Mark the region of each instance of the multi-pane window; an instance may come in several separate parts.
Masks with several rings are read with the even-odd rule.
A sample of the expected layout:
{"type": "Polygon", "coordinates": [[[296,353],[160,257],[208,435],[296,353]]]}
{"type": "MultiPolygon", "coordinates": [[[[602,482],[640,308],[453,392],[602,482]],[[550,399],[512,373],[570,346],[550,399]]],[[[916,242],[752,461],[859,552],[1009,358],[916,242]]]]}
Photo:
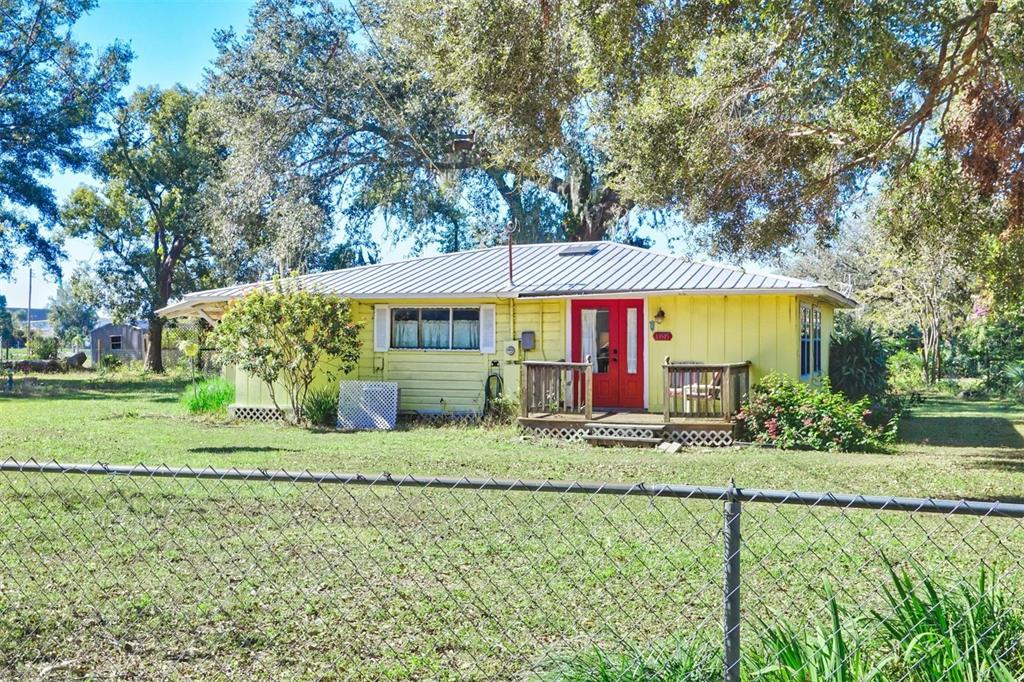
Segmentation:
{"type": "Polygon", "coordinates": [[[801,302],[800,307],[800,373],[803,378],[822,372],[822,319],[820,307],[801,302]]]}
{"type": "Polygon", "coordinates": [[[448,308],[430,307],[428,308],[392,308],[391,313],[391,349],[462,350],[480,350],[480,308],[448,308]]]}
{"type": "Polygon", "coordinates": [[[821,309],[817,306],[812,306],[812,358],[813,372],[819,375],[822,371],[822,326],[821,309]]]}
{"type": "Polygon", "coordinates": [[[119,335],[111,335],[110,338],[110,350],[122,350],[122,337],[119,335]]]}

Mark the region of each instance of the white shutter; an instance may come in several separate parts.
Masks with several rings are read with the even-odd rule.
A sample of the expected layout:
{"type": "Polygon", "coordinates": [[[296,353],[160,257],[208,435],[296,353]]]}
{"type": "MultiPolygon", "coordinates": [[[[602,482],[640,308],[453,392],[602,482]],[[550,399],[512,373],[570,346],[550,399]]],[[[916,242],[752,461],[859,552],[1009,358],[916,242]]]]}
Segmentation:
{"type": "Polygon", "coordinates": [[[493,354],[496,350],[496,318],[495,305],[491,304],[486,304],[480,306],[480,352],[484,354],[493,354]]]}
{"type": "Polygon", "coordinates": [[[374,305],[374,352],[386,352],[390,346],[390,313],[388,305],[374,305]]]}

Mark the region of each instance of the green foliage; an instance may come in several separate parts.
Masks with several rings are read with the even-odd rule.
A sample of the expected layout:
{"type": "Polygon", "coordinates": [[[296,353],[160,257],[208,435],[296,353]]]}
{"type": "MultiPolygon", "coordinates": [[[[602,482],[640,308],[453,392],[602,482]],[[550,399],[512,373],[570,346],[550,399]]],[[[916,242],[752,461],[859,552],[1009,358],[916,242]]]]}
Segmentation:
{"type": "Polygon", "coordinates": [[[100,369],[104,371],[118,371],[124,364],[118,356],[110,354],[106,354],[100,357],[100,369]]]}
{"type": "Polygon", "coordinates": [[[520,403],[518,397],[507,395],[501,395],[489,400],[488,405],[488,411],[485,416],[490,424],[512,424],[518,416],[520,411],[520,403]]]}
{"type": "Polygon", "coordinates": [[[904,394],[921,391],[927,386],[924,376],[924,368],[923,361],[919,353],[904,350],[900,350],[888,357],[886,363],[890,387],[895,392],[904,394]]]}
{"type": "Polygon", "coordinates": [[[1020,402],[1024,402],[1024,362],[1017,362],[1007,366],[1003,373],[1008,394],[1020,402]]]}
{"type": "Polygon", "coordinates": [[[113,108],[128,77],[129,47],[118,43],[95,54],[86,45],[73,40],[74,26],[95,4],[95,0],[5,0],[0,7],[0,169],[0,277],[9,276],[16,260],[16,248],[27,248],[29,257],[40,259],[52,272],[59,274],[60,248],[45,236],[45,229],[57,223],[58,215],[55,194],[45,181],[54,170],[83,171],[91,158],[89,144],[99,119],[113,108]]]}
{"type": "Polygon", "coordinates": [[[988,569],[981,569],[974,584],[964,582],[955,590],[947,589],[929,576],[920,574],[916,583],[906,572],[899,573],[890,566],[892,584],[883,588],[892,613],[873,615],[899,649],[899,668],[909,682],[929,682],[941,680],[1008,682],[1019,679],[1024,670],[1024,618],[1018,601],[1005,592],[988,569]]]}
{"type": "Polygon", "coordinates": [[[881,341],[870,326],[865,326],[850,315],[837,314],[830,344],[829,378],[832,386],[851,400],[858,400],[864,397],[877,398],[884,396],[888,388],[886,355],[881,341]]]}
{"type": "MultiPolygon", "coordinates": [[[[909,682],[1012,682],[1024,674],[1024,619],[1019,600],[999,586],[990,568],[980,568],[973,583],[961,582],[952,588],[924,574],[915,579],[890,567],[890,584],[881,586],[890,608],[861,615],[859,609],[840,604],[830,588],[824,590],[828,618],[796,623],[780,618],[762,622],[759,627],[747,630],[740,678],[746,682],[880,682],[884,680],[905,680],[909,682]]],[[[596,649],[569,660],[550,677],[558,681],[629,682],[644,680],[687,682],[721,679],[721,653],[719,648],[696,642],[684,642],[653,654],[636,651],[615,655],[596,649]]]]}
{"type": "Polygon", "coordinates": [[[45,360],[48,359],[56,359],[59,351],[59,343],[56,337],[44,337],[36,335],[31,338],[27,344],[32,358],[45,360]]]}
{"type": "Polygon", "coordinates": [[[9,348],[12,344],[15,337],[15,332],[13,316],[7,308],[6,297],[0,294],[0,347],[9,348]]]}
{"type": "Polygon", "coordinates": [[[851,650],[842,620],[845,612],[841,610],[831,589],[826,587],[826,600],[830,619],[826,624],[814,623],[806,627],[796,627],[787,622],[764,624],[761,630],[759,646],[752,648],[745,661],[751,679],[766,682],[784,682],[821,680],[831,682],[871,682],[884,679],[877,667],[869,666],[867,653],[859,648],[851,650]]]}
{"type": "Polygon", "coordinates": [[[82,338],[87,337],[97,322],[97,313],[94,305],[75,296],[74,291],[61,286],[48,304],[49,310],[48,319],[57,337],[67,342],[74,338],[82,338]]]}
{"type": "Polygon", "coordinates": [[[275,407],[280,408],[275,388],[278,383],[285,389],[292,410],[291,417],[296,422],[301,419],[302,409],[317,371],[324,372],[330,381],[354,369],[360,354],[359,331],[362,323],[353,321],[349,301],[340,297],[309,292],[292,282],[276,279],[271,286],[258,288],[244,297],[230,302],[220,323],[213,332],[214,343],[222,349],[222,361],[234,365],[265,383],[275,407]]]}
{"type": "Polygon", "coordinates": [[[828,451],[887,451],[895,441],[896,417],[880,428],[872,427],[865,419],[871,415],[868,398],[851,403],[840,393],[831,391],[827,379],[820,388],[796,381],[782,373],[772,373],[762,379],[752,388],[749,399],[738,416],[744,433],[755,442],[785,449],[810,449],[828,451]]]}
{"type": "Polygon", "coordinates": [[[91,240],[101,255],[90,271],[78,271],[71,282],[77,296],[111,312],[115,319],[145,319],[149,321],[149,362],[153,371],[163,371],[161,358],[163,321],[154,312],[182,293],[214,284],[208,221],[209,187],[219,168],[221,150],[210,141],[211,135],[196,113],[201,98],[182,87],[163,90],[152,88],[140,90],[114,114],[113,132],[103,143],[96,171],[104,181],[99,189],[83,185],[74,190],[60,211],[65,236],[91,240]]]}
{"type": "Polygon", "coordinates": [[[611,654],[596,648],[562,662],[548,679],[565,682],[709,682],[722,679],[721,653],[715,645],[682,641],[678,643],[667,642],[657,653],[634,650],[624,653],[611,654]]]}
{"type": "MultiPolygon", "coordinates": [[[[222,34],[211,86],[217,97],[210,112],[224,132],[225,144],[232,149],[219,195],[225,226],[246,262],[268,251],[288,268],[318,265],[338,212],[346,218],[347,238],[361,241],[376,218],[385,216],[390,237],[409,237],[417,250],[431,244],[447,252],[501,241],[506,223],[516,221],[518,242],[604,238],[633,239],[626,215],[633,206],[609,182],[579,87],[552,60],[560,51],[545,30],[542,7],[535,3],[380,2],[367,16],[355,17],[345,3],[263,0],[252,8],[249,30],[244,35],[222,34]],[[483,81],[501,72],[517,85],[481,91],[483,81]],[[512,66],[523,56],[542,58],[512,66]],[[374,33],[368,42],[363,22],[374,33]]],[[[247,270],[260,264],[244,262],[247,270]]]]}
{"type": "Polygon", "coordinates": [[[234,385],[220,377],[215,377],[196,382],[195,384],[186,388],[181,395],[181,403],[191,414],[213,414],[222,415],[226,413],[228,407],[233,403],[235,396],[234,385]]]}
{"type": "Polygon", "coordinates": [[[336,384],[309,391],[303,404],[302,416],[310,425],[333,428],[337,424],[338,402],[338,389],[336,384]]]}

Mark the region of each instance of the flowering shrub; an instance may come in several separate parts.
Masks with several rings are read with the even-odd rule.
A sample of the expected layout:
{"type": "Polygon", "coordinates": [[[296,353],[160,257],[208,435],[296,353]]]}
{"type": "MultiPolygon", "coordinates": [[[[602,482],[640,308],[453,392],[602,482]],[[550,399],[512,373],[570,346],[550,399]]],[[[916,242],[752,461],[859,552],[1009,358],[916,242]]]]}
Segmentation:
{"type": "Polygon", "coordinates": [[[839,393],[832,391],[826,378],[819,388],[796,381],[785,375],[773,373],[765,377],[754,386],[738,417],[741,429],[747,438],[761,444],[787,449],[808,449],[830,451],[887,451],[894,442],[897,416],[878,428],[870,425],[871,410],[867,398],[852,403],[839,393]]]}

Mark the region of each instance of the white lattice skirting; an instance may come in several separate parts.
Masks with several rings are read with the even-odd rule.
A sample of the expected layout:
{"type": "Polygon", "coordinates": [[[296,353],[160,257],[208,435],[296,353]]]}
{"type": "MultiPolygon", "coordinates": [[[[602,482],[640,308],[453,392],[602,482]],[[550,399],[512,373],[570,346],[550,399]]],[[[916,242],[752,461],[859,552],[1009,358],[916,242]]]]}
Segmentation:
{"type": "Polygon", "coordinates": [[[586,428],[563,427],[565,428],[553,427],[549,428],[543,427],[522,427],[524,432],[540,438],[562,440],[573,442],[582,442],[585,436],[588,432],[586,428]]]}
{"type": "Polygon", "coordinates": [[[731,430],[671,430],[657,431],[653,429],[639,428],[596,427],[589,430],[584,427],[522,427],[525,433],[541,438],[555,439],[581,443],[586,435],[595,436],[612,441],[618,438],[654,438],[659,437],[666,441],[675,442],[688,446],[709,447],[727,447],[733,445],[734,441],[731,430]]]}
{"type": "Polygon", "coordinates": [[[229,416],[234,419],[267,423],[274,423],[283,421],[284,415],[282,411],[272,407],[229,406],[229,416]]]}
{"type": "Polygon", "coordinates": [[[345,430],[367,430],[394,429],[397,423],[398,397],[399,388],[396,382],[344,381],[340,383],[337,416],[337,428],[345,430]]]}
{"type": "Polygon", "coordinates": [[[731,446],[734,442],[732,430],[674,430],[663,433],[663,437],[667,440],[688,446],[721,447],[731,446]]]}
{"type": "Polygon", "coordinates": [[[635,427],[595,426],[590,429],[589,434],[592,437],[613,440],[617,438],[654,438],[662,436],[662,432],[653,428],[635,427]]]}

